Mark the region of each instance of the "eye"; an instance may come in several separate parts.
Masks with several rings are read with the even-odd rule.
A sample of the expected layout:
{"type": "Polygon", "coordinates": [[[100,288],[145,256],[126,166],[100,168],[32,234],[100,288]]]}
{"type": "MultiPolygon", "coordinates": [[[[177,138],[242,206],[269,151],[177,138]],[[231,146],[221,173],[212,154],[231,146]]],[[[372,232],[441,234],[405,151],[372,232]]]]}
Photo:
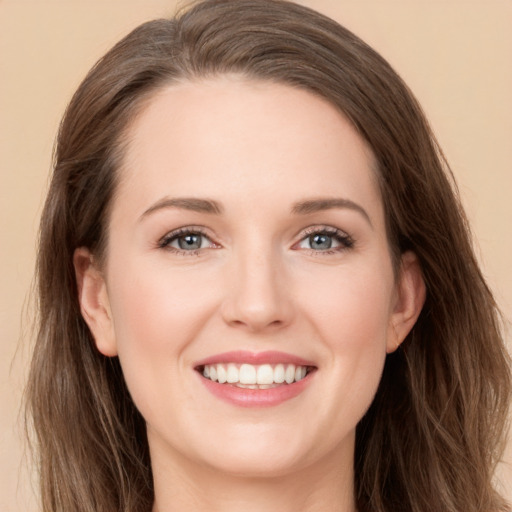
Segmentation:
{"type": "Polygon", "coordinates": [[[336,252],[351,248],[354,244],[353,239],[345,233],[335,228],[311,228],[304,238],[297,244],[297,248],[310,250],[317,252],[336,252]]]}
{"type": "Polygon", "coordinates": [[[199,230],[195,229],[184,228],[165,235],[159,242],[159,247],[183,253],[189,253],[193,254],[202,249],[218,247],[211,240],[211,239],[199,230]]]}

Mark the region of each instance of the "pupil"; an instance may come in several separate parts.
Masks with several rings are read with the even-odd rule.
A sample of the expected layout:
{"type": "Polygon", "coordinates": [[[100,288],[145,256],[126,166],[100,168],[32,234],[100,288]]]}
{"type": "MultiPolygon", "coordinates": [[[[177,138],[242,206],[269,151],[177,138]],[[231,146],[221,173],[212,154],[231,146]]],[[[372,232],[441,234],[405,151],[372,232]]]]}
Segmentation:
{"type": "Polygon", "coordinates": [[[189,234],[183,236],[178,239],[178,242],[180,249],[189,250],[199,249],[201,246],[201,235],[195,234],[189,234]]]}
{"type": "Polygon", "coordinates": [[[318,249],[323,250],[330,249],[332,245],[332,237],[328,235],[322,234],[316,234],[311,236],[310,237],[310,246],[314,249],[318,249]]]}

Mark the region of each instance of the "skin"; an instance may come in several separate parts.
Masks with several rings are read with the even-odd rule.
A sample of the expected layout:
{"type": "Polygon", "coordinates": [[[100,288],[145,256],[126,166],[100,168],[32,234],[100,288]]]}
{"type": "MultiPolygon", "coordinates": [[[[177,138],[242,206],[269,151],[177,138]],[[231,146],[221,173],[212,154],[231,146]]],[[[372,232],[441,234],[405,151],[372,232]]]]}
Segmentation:
{"type": "Polygon", "coordinates": [[[355,427],[374,398],[386,356],[406,337],[421,309],[426,291],[415,255],[405,253],[398,275],[394,274],[385,228],[383,206],[376,180],[372,152],[346,119],[332,105],[311,93],[281,85],[229,76],[170,86],[158,92],[130,128],[128,148],[111,214],[106,264],[100,269],[86,247],[76,250],[75,261],[82,312],[103,355],[119,357],[132,398],[146,420],[155,484],[155,511],[258,511],[272,509],[287,511],[354,511],[353,466],[355,427]],[[313,361],[317,369],[302,393],[278,406],[245,409],[220,400],[206,389],[194,367],[198,360],[223,352],[242,349],[254,352],[277,350],[313,361]],[[177,237],[164,247],[161,240],[177,229],[192,227],[205,233],[198,251],[180,252],[177,237]],[[221,210],[220,214],[161,204],[172,197],[214,200],[221,210]],[[293,213],[296,203],[319,198],[340,198],[352,202],[312,212],[293,213]],[[334,247],[326,251],[312,244],[311,230],[321,231],[336,229],[344,236],[339,241],[327,234],[334,247]]]}

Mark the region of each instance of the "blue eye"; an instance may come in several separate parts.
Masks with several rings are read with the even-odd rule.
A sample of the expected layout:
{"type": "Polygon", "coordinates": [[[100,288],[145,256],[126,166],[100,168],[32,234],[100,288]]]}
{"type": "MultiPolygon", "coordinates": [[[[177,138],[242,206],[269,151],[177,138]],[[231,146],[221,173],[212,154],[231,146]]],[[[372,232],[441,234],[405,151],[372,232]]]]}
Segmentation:
{"type": "Polygon", "coordinates": [[[354,243],[351,237],[339,230],[332,228],[329,229],[323,228],[310,233],[299,242],[298,247],[302,249],[308,249],[317,252],[340,251],[352,247],[354,243]]]}
{"type": "Polygon", "coordinates": [[[181,252],[188,252],[193,253],[201,249],[214,247],[215,245],[207,236],[200,232],[194,230],[184,229],[167,234],[159,243],[159,247],[181,252]]]}
{"type": "Polygon", "coordinates": [[[203,243],[203,235],[194,233],[183,235],[178,237],[170,243],[172,247],[175,242],[179,249],[184,250],[196,250],[201,248],[203,243]]]}
{"type": "Polygon", "coordinates": [[[324,250],[331,249],[335,241],[333,238],[333,236],[321,233],[317,233],[308,237],[308,242],[310,247],[315,250],[324,250]]]}

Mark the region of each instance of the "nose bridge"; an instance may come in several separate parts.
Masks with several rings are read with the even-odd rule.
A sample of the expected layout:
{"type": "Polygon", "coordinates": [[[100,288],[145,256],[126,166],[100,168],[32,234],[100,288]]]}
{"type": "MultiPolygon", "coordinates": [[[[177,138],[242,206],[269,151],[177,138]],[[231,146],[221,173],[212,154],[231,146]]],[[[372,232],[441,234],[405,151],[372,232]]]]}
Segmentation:
{"type": "Polygon", "coordinates": [[[234,250],[232,264],[228,270],[230,283],[228,295],[225,297],[224,312],[225,319],[228,323],[243,326],[252,331],[260,330],[271,327],[275,328],[287,324],[290,320],[292,312],[291,301],[287,296],[286,281],[286,273],[283,267],[282,254],[270,241],[261,237],[253,236],[234,250]]]}

